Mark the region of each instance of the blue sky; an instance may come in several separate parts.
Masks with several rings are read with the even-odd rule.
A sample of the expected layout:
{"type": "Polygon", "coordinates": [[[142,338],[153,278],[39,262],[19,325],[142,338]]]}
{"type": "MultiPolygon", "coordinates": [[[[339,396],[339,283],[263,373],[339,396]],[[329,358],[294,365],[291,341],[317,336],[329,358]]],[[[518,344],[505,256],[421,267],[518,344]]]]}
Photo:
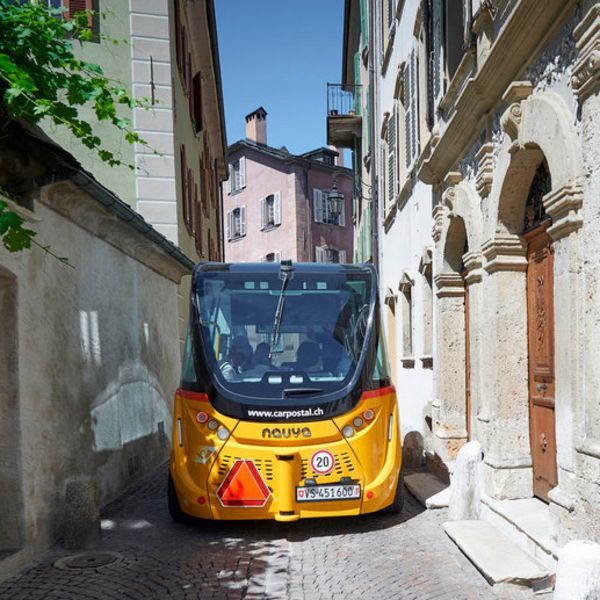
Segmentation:
{"type": "Polygon", "coordinates": [[[341,76],[341,66],[344,0],[215,0],[228,144],[245,137],[244,116],[260,106],[267,111],[267,144],[277,147],[285,145],[292,153],[301,153],[326,144],[326,82],[339,83],[341,76]]]}

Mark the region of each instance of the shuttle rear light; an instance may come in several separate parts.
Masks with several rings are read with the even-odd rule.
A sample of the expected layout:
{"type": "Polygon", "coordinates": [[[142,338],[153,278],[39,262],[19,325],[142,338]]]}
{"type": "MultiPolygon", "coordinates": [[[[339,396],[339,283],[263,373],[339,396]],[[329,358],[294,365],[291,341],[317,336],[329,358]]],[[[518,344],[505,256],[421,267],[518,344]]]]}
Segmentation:
{"type": "Polygon", "coordinates": [[[209,398],[207,394],[203,393],[186,390],[180,388],[176,390],[176,395],[186,399],[191,400],[203,402],[208,402],[209,398]]]}
{"type": "Polygon", "coordinates": [[[204,424],[208,422],[209,418],[208,414],[205,411],[201,411],[196,413],[196,421],[200,424],[204,424]]]}
{"type": "Polygon", "coordinates": [[[208,422],[207,426],[209,430],[214,431],[218,429],[219,425],[218,421],[217,421],[214,419],[210,419],[208,422]]]}
{"type": "Polygon", "coordinates": [[[366,409],[362,414],[362,418],[363,417],[365,421],[369,422],[373,420],[375,416],[375,412],[373,409],[369,408],[370,409],[366,409]]]}

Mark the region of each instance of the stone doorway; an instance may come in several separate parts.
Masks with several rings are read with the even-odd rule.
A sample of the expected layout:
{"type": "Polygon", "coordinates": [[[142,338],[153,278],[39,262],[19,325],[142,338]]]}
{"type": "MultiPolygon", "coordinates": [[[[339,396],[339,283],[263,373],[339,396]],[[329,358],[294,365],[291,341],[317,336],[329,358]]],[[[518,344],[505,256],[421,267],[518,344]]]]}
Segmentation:
{"type": "Polygon", "coordinates": [[[553,222],[545,212],[542,199],[551,189],[550,175],[545,159],[537,168],[530,188],[527,201],[523,236],[527,242],[527,280],[528,360],[530,440],[533,472],[533,494],[548,503],[548,492],[557,485],[557,461],[555,413],[554,323],[554,252],[552,240],[547,230],[553,222]]]}
{"type": "Polygon", "coordinates": [[[0,339],[0,413],[2,417],[0,421],[0,507],[0,560],[5,556],[23,547],[23,508],[22,479],[20,455],[20,432],[18,390],[17,329],[17,282],[15,277],[9,272],[0,267],[0,321],[3,330],[0,339]]]}

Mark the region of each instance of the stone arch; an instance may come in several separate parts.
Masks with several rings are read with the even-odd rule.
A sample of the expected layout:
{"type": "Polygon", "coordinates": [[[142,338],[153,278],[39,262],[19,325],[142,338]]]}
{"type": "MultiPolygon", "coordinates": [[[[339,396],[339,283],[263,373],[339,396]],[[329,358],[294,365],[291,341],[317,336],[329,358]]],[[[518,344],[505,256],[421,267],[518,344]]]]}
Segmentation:
{"type": "Polygon", "coordinates": [[[463,228],[469,252],[479,252],[481,244],[482,220],[480,205],[480,197],[469,182],[461,182],[447,189],[443,196],[442,204],[443,216],[441,220],[440,242],[436,246],[436,261],[439,266],[438,272],[461,272],[456,270],[458,252],[463,251],[464,245],[461,241],[463,233],[461,228],[463,228]]]}
{"type": "Polygon", "coordinates": [[[22,479],[20,453],[20,434],[18,384],[18,355],[17,282],[16,277],[8,270],[0,266],[0,323],[2,323],[2,336],[0,336],[0,406],[0,476],[0,505],[3,509],[0,513],[0,554],[17,550],[23,546],[23,508],[22,479]]]}
{"type": "MultiPolygon", "coordinates": [[[[434,430],[438,443],[438,453],[445,462],[453,460],[457,451],[467,439],[473,419],[468,400],[469,390],[473,388],[468,367],[476,358],[478,350],[477,344],[471,345],[470,341],[478,337],[473,335],[473,326],[466,310],[466,301],[470,302],[472,285],[480,281],[480,257],[481,223],[480,198],[470,183],[460,181],[445,191],[442,200],[443,215],[440,220],[440,232],[436,246],[436,273],[434,278],[436,286],[436,355],[438,374],[436,380],[436,399],[433,413],[434,430]]],[[[475,292],[475,310],[478,311],[478,298],[475,292]]],[[[458,174],[453,174],[452,179],[458,179],[458,174]]]]}
{"type": "MultiPolygon", "coordinates": [[[[541,162],[546,161],[551,180],[551,189],[543,198],[543,206],[553,222],[548,231],[554,242],[554,317],[556,340],[561,337],[558,327],[565,328],[565,340],[576,334],[577,305],[574,279],[570,278],[569,271],[578,260],[578,237],[569,235],[581,226],[581,150],[570,110],[560,96],[550,91],[527,95],[532,90],[521,84],[527,96],[510,105],[501,120],[505,135],[499,151],[489,202],[488,218],[485,224],[485,241],[482,245],[486,275],[483,281],[483,311],[488,333],[482,341],[482,356],[485,372],[482,382],[482,395],[489,403],[484,410],[486,494],[499,499],[531,497],[533,493],[532,459],[529,430],[529,363],[527,301],[527,242],[523,235],[525,210],[532,180],[541,162]],[[559,288],[564,296],[559,301],[556,292],[559,288]]],[[[575,352],[561,351],[556,357],[556,373],[577,375],[575,352]]],[[[570,384],[562,381],[566,399],[570,384]]],[[[571,425],[564,424],[563,429],[570,430],[571,425]]],[[[557,382],[556,398],[561,387],[557,382]]]]}
{"type": "Polygon", "coordinates": [[[562,98],[553,92],[541,92],[532,95],[508,108],[502,119],[503,128],[506,134],[500,147],[489,202],[489,221],[486,228],[487,240],[500,235],[516,235],[520,233],[525,203],[533,175],[540,162],[545,158],[552,178],[552,192],[561,199],[550,196],[545,204],[555,223],[565,217],[573,221],[572,211],[577,213],[581,205],[582,154],[571,112],[562,98]]]}

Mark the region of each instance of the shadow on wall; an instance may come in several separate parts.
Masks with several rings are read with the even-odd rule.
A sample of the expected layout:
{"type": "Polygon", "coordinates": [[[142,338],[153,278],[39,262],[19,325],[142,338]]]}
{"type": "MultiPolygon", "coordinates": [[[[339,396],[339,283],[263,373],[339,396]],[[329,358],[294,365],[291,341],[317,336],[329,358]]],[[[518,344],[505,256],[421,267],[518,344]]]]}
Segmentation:
{"type": "Polygon", "coordinates": [[[24,538],[22,475],[20,450],[21,446],[20,435],[20,412],[18,394],[18,358],[17,281],[12,273],[0,266],[0,320],[2,331],[0,338],[0,508],[0,560],[4,553],[11,553],[23,546],[24,538]]]}
{"type": "Polygon", "coordinates": [[[109,384],[93,401],[91,410],[92,450],[97,457],[96,476],[100,497],[102,503],[113,498],[122,487],[165,458],[172,425],[172,417],[169,407],[172,400],[167,397],[157,378],[143,363],[138,361],[120,366],[118,377],[109,384]]]}
{"type": "Polygon", "coordinates": [[[402,460],[403,467],[409,469],[415,469],[423,467],[425,463],[424,444],[424,439],[421,433],[417,431],[411,431],[406,434],[404,438],[402,452],[403,453],[402,460]]]}

